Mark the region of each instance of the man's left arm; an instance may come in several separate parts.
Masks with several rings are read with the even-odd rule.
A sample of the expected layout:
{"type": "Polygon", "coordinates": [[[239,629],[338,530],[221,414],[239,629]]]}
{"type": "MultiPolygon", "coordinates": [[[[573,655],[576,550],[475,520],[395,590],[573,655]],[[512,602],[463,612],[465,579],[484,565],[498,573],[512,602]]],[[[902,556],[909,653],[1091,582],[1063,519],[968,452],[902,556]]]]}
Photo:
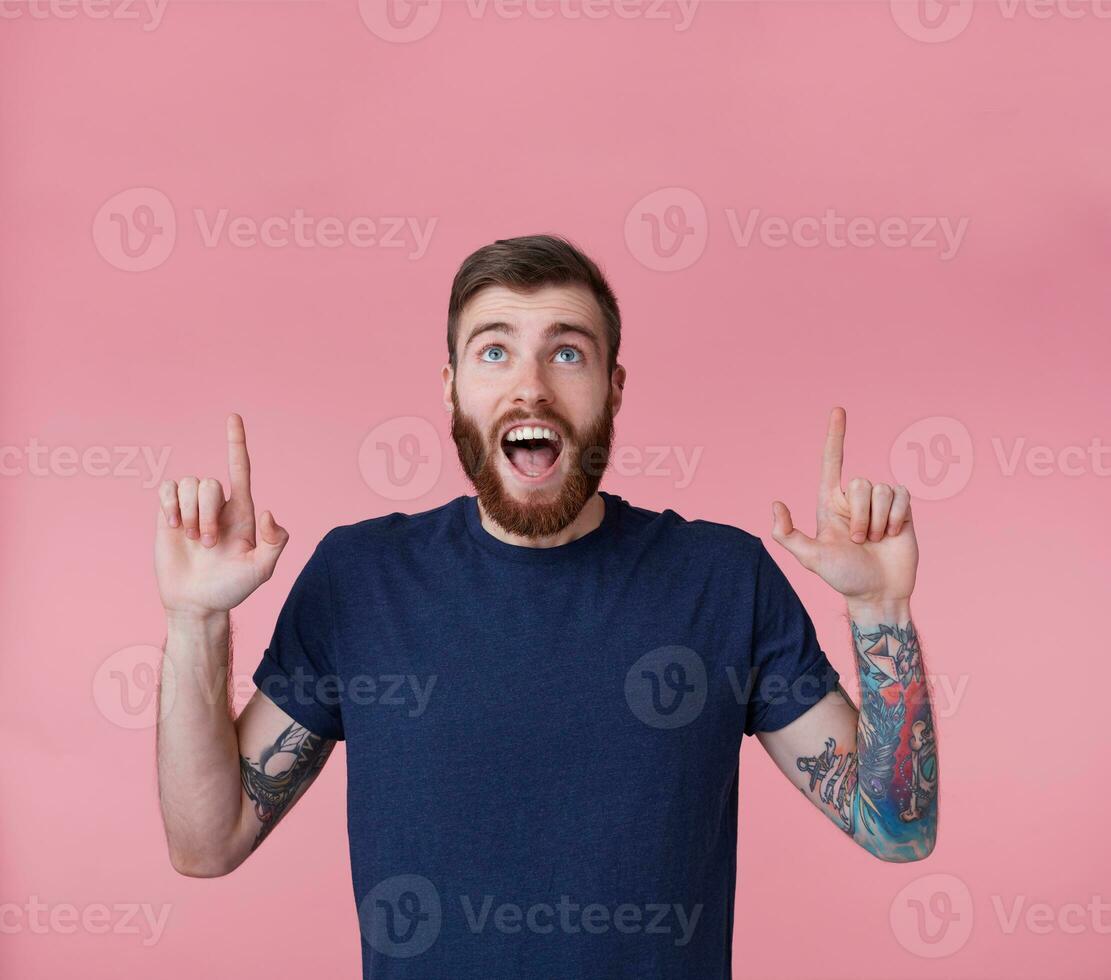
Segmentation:
{"type": "Polygon", "coordinates": [[[938,813],[938,767],[932,709],[918,637],[907,601],[880,607],[849,603],[850,626],[862,701],[859,711],[840,686],[792,722],[773,732],[757,732],[757,737],[776,764],[814,805],[864,849],[882,860],[895,862],[918,861],[930,855],[936,840],[938,813]]]}
{"type": "Polygon", "coordinates": [[[822,463],[815,538],[794,528],[788,508],[777,500],[773,505],[773,538],[846,598],[861,699],[859,710],[840,686],[787,725],[755,734],[778,766],[812,802],[857,843],[883,861],[918,861],[930,855],[936,841],[938,817],[938,763],[932,706],[917,631],[909,606],[919,560],[907,489],[855,479],[842,491],[841,476],[846,419],[844,409],[836,406],[831,413],[822,463]]]}

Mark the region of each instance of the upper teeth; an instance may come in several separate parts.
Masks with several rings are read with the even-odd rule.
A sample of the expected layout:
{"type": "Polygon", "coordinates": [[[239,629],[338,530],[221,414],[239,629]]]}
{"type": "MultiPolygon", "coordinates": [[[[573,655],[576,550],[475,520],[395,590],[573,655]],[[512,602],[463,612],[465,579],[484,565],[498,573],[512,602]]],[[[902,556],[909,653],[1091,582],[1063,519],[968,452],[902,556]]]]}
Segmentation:
{"type": "Polygon", "coordinates": [[[510,430],[504,438],[508,441],[515,441],[519,440],[544,438],[554,441],[558,441],[559,437],[557,433],[550,429],[542,427],[519,426],[510,430]]]}

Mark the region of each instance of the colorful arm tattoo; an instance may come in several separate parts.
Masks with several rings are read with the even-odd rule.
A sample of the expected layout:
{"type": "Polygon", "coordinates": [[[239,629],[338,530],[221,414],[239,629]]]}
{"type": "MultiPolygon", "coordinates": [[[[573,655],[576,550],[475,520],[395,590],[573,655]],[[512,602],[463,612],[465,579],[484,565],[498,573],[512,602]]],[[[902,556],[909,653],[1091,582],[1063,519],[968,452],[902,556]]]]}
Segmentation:
{"type": "Polygon", "coordinates": [[[917,861],[929,855],[936,839],[938,772],[936,741],[930,698],[922,664],[918,638],[912,621],[908,618],[904,626],[882,623],[864,629],[854,620],[851,625],[862,696],[855,751],[839,751],[834,737],[827,738],[822,754],[797,758],[798,771],[809,774],[809,791],[834,810],[843,830],[876,856],[889,861],[917,861]]]}

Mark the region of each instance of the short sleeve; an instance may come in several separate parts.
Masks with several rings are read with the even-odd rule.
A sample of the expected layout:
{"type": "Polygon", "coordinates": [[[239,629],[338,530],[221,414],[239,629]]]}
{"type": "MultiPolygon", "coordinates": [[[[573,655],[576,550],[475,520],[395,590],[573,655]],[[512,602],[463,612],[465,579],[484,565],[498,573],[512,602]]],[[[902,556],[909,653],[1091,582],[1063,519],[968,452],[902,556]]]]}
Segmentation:
{"type": "Polygon", "coordinates": [[[777,730],[799,717],[837,687],[840,677],[819,645],[812,621],[793,587],[761,541],[759,548],[754,602],[751,665],[754,675],[747,707],[744,731],[746,735],[777,730]]]}
{"type": "Polygon", "coordinates": [[[344,740],[344,732],[340,707],[341,683],[337,666],[330,577],[322,539],[297,578],[279,614],[271,641],[253,675],[254,683],[261,692],[302,726],[327,739],[344,740]]]}

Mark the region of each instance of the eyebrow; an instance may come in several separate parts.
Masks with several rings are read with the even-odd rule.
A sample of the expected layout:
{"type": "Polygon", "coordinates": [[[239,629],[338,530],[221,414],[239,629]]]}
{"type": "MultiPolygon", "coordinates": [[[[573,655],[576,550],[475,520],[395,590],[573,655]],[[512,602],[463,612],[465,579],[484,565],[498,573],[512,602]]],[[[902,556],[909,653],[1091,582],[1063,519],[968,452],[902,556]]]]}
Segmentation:
{"type": "MultiPolygon", "coordinates": [[[[594,332],[590,329],[578,323],[561,321],[555,321],[546,326],[541,338],[546,341],[567,333],[576,334],[586,338],[597,352],[599,345],[594,332]]],[[[514,336],[519,335],[519,328],[514,324],[502,321],[489,321],[476,326],[469,334],[463,349],[465,351],[478,336],[487,332],[499,331],[514,336]]]]}

